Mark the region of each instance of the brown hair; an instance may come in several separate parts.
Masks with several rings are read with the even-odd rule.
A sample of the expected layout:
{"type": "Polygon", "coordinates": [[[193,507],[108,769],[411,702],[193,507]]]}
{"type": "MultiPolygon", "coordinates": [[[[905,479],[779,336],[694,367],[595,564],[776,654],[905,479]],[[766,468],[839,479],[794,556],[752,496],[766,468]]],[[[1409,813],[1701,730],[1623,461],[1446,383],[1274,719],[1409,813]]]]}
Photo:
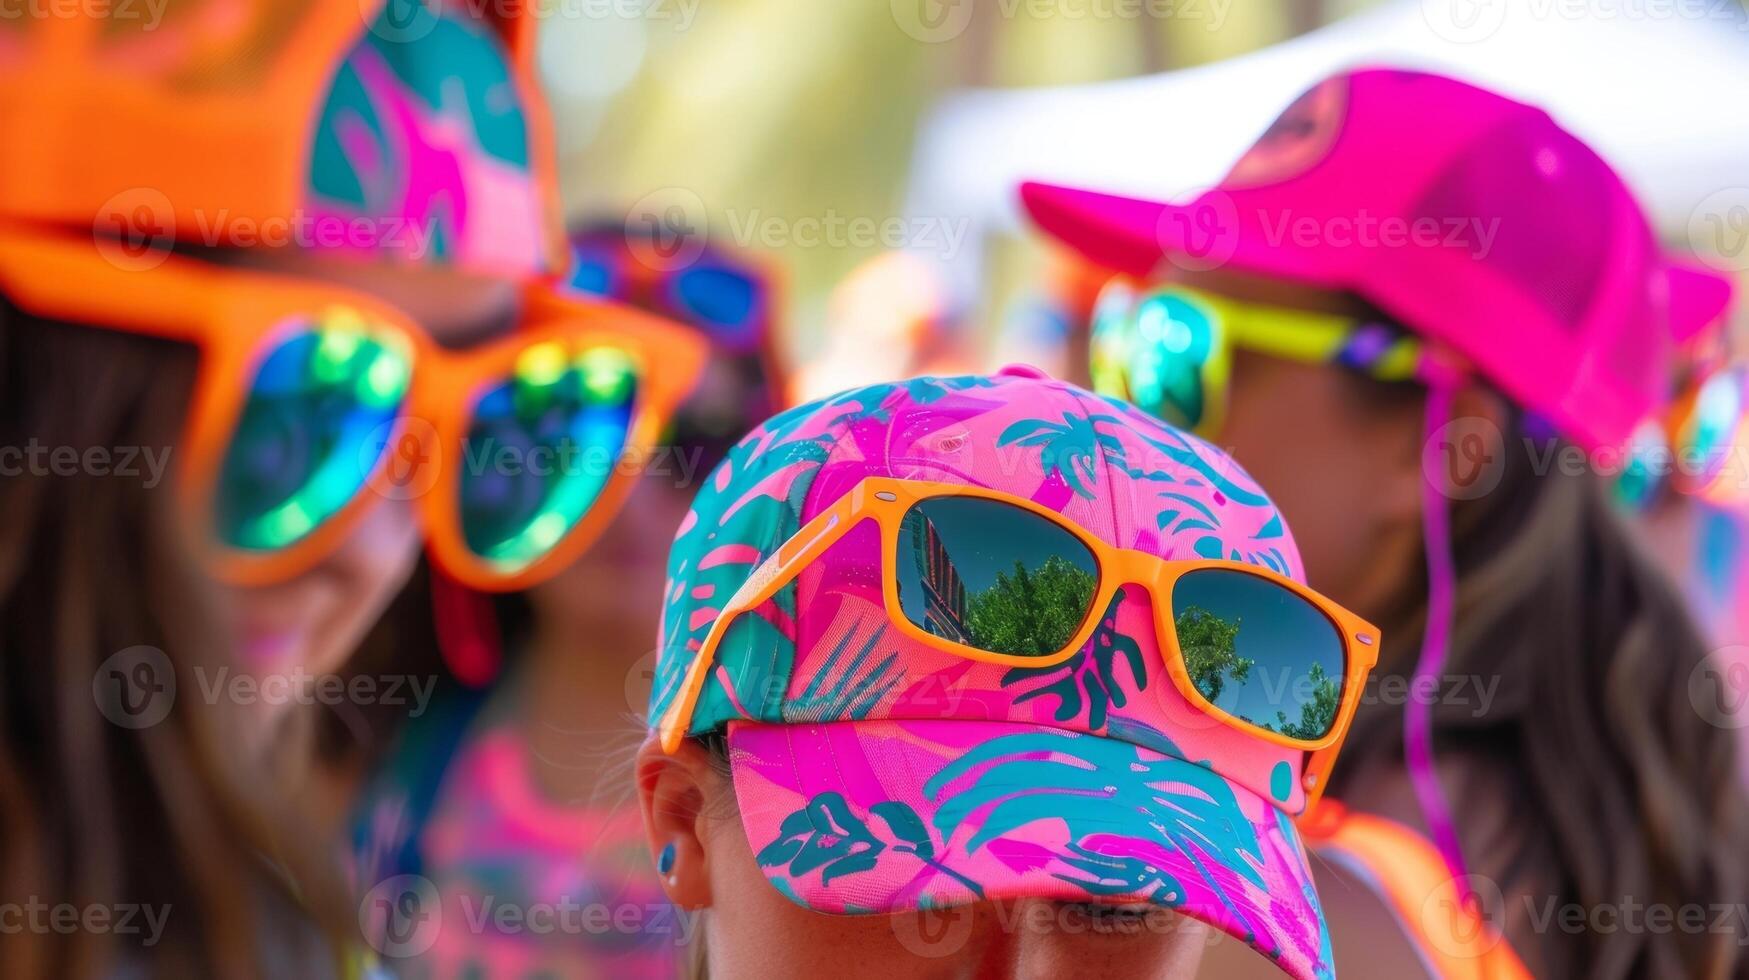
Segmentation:
{"type": "MultiPolygon", "coordinates": [[[[280,766],[243,754],[239,709],[204,702],[194,671],[229,662],[206,588],[180,537],[171,486],[155,486],[143,467],[116,466],[111,473],[9,475],[0,483],[0,805],[0,893],[10,900],[89,908],[155,909],[162,918],[162,935],[29,928],[0,945],[0,974],[10,977],[101,976],[128,969],[158,975],[321,975],[342,972],[352,907],[286,791],[272,781],[280,766]],[[112,654],[142,646],[154,648],[174,672],[176,691],[161,722],[134,726],[105,713],[101,672],[112,654]]],[[[0,301],[0,447],[67,447],[112,453],[138,448],[173,455],[196,372],[197,354],[186,346],[34,318],[0,301]]]]}
{"type": "MultiPolygon", "coordinates": [[[[1705,644],[1671,584],[1640,550],[1598,475],[1538,472],[1525,424],[1514,417],[1505,438],[1506,460],[1499,487],[1481,498],[1452,505],[1452,544],[1459,585],[1446,676],[1496,680],[1500,687],[1488,711],[1444,697],[1433,708],[1434,742],[1471,871],[1498,883],[1506,899],[1591,909],[1622,906],[1709,907],[1707,930],[1623,928],[1571,930],[1506,909],[1507,936],[1539,975],[1606,977],[1649,976],[1726,977],[1749,973],[1737,936],[1711,929],[1712,912],[1744,901],[1749,853],[1749,806],[1745,806],[1734,733],[1710,722],[1690,700],[1689,681],[1708,656],[1705,644]]],[[[1357,717],[1331,792],[1341,798],[1376,765],[1402,766],[1403,709],[1366,702],[1357,717]]],[[[1426,616],[1426,578],[1406,582],[1395,613],[1381,622],[1387,639],[1379,674],[1406,677],[1414,672],[1426,616]]]]}

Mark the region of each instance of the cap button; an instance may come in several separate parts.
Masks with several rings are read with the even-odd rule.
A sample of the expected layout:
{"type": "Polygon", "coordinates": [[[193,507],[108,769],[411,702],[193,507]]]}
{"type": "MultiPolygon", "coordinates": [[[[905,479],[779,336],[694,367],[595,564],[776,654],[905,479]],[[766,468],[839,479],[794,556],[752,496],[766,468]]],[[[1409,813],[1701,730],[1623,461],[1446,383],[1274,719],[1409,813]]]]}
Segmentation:
{"type": "Polygon", "coordinates": [[[1052,380],[1050,375],[1045,371],[1035,366],[1021,363],[1014,363],[1003,366],[996,372],[996,376],[1023,378],[1042,380],[1052,380]]]}

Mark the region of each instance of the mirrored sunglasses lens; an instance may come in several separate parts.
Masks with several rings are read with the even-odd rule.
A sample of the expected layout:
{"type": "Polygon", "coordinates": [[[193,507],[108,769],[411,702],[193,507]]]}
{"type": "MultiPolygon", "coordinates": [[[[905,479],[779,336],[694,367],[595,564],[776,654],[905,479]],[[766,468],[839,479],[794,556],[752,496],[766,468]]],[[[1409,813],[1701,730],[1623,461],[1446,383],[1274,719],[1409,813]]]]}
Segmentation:
{"type": "Polygon", "coordinates": [[[705,329],[730,331],[729,342],[734,342],[753,316],[759,303],[759,285],[750,277],[736,270],[706,266],[696,266],[681,271],[675,277],[673,287],[677,302],[683,312],[705,329]]]}
{"type": "Polygon", "coordinates": [[[1149,296],[1138,305],[1131,323],[1125,370],[1136,404],[1173,425],[1194,431],[1203,421],[1207,412],[1205,374],[1214,353],[1216,327],[1212,310],[1182,294],[1165,293],[1149,296]]]}
{"type": "Polygon", "coordinates": [[[616,347],[575,348],[553,340],[531,346],[520,354],[510,377],[485,391],[474,405],[460,474],[461,520],[465,542],[471,551],[506,572],[516,571],[544,555],[565,538],[593,506],[620,465],[635,413],[640,378],[635,358],[616,347]]]}
{"type": "Polygon", "coordinates": [[[411,380],[412,352],[398,335],[374,326],[352,311],[337,309],[281,333],[256,370],[220,470],[215,497],[217,530],[222,541],[240,549],[273,550],[294,544],[342,509],[365,486],[387,448],[389,427],[401,412],[411,380]]]}
{"type": "Polygon", "coordinates": [[[613,295],[615,280],[610,264],[605,258],[579,255],[574,264],[570,275],[569,284],[572,288],[592,295],[608,297],[613,295]]]}
{"type": "Polygon", "coordinates": [[[1715,480],[1731,461],[1731,455],[1740,430],[1746,423],[1745,416],[1749,408],[1749,367],[1737,366],[1715,373],[1702,384],[1691,412],[1679,435],[1688,458],[1681,461],[1685,470],[1694,471],[1688,483],[1703,487],[1715,480]]]}
{"type": "Polygon", "coordinates": [[[1095,390],[1104,395],[1134,401],[1129,388],[1128,373],[1129,325],[1135,302],[1135,293],[1128,283],[1120,279],[1114,279],[1103,288],[1094,306],[1090,342],[1090,371],[1095,390]]]}
{"type": "Polygon", "coordinates": [[[908,619],[926,632],[982,651],[1019,656],[1048,656],[1064,650],[1087,619],[1098,584],[1098,564],[1090,550],[1071,533],[1051,521],[1019,507],[996,501],[966,497],[940,497],[919,502],[906,513],[900,528],[896,560],[900,608],[908,619]]]}
{"type": "Polygon", "coordinates": [[[1345,676],[1345,644],[1335,625],[1316,606],[1292,591],[1258,575],[1227,569],[1202,569],[1186,573],[1173,587],[1172,610],[1176,635],[1190,681],[1210,704],[1252,725],[1307,742],[1325,736],[1334,726],[1345,676]]]}
{"type": "Polygon", "coordinates": [[[1669,448],[1663,427],[1658,422],[1646,421],[1636,429],[1624,451],[1625,461],[1613,484],[1613,492],[1617,502],[1631,510],[1645,510],[1657,499],[1664,485],[1664,475],[1668,469],[1662,464],[1669,459],[1669,448]]]}

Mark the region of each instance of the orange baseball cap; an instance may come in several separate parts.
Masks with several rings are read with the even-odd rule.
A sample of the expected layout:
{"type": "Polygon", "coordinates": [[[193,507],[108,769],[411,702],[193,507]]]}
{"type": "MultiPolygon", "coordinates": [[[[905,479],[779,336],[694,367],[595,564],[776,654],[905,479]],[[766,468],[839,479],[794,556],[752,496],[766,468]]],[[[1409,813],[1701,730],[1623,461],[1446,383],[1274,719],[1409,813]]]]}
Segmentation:
{"type": "Polygon", "coordinates": [[[186,244],[235,247],[292,245],[449,266],[480,273],[519,276],[557,270],[564,255],[550,122],[534,78],[534,17],[520,4],[499,11],[458,4],[369,0],[182,0],[166,5],[113,3],[0,22],[0,204],[0,219],[80,227],[150,245],[186,244]]]}

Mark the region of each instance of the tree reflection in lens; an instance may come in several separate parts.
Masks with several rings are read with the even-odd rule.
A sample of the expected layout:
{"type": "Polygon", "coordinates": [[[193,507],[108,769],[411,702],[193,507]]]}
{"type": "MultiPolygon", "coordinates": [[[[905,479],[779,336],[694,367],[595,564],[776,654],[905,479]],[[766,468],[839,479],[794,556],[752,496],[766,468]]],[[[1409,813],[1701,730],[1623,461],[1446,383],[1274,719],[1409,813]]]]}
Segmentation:
{"type": "Polygon", "coordinates": [[[923,501],[911,508],[901,524],[900,543],[905,555],[898,564],[899,606],[911,621],[929,633],[988,652],[1022,656],[1043,656],[1058,653],[1070,643],[1087,616],[1098,582],[1097,565],[1089,550],[1064,529],[1012,505],[987,500],[948,497],[923,501]]]}
{"type": "Polygon", "coordinates": [[[971,644],[985,651],[1021,655],[1049,655],[1061,651],[1073,637],[1083,619],[1094,592],[1096,577],[1059,556],[1051,556],[1033,573],[1016,559],[1011,573],[997,573],[996,582],[983,592],[967,595],[967,624],[971,644]]]}
{"type": "Polygon", "coordinates": [[[1236,617],[1230,623],[1198,606],[1190,606],[1176,615],[1175,624],[1186,669],[1194,685],[1211,703],[1218,702],[1229,680],[1238,683],[1246,682],[1256,661],[1237,656],[1236,639],[1241,627],[1240,617],[1236,617]]]}
{"type": "Polygon", "coordinates": [[[1342,646],[1333,626],[1306,601],[1257,577],[1236,572],[1213,570],[1190,573],[1174,591],[1174,624],[1184,667],[1194,687],[1211,705],[1260,728],[1308,742],[1325,736],[1334,724],[1339,701],[1342,646]]]}

